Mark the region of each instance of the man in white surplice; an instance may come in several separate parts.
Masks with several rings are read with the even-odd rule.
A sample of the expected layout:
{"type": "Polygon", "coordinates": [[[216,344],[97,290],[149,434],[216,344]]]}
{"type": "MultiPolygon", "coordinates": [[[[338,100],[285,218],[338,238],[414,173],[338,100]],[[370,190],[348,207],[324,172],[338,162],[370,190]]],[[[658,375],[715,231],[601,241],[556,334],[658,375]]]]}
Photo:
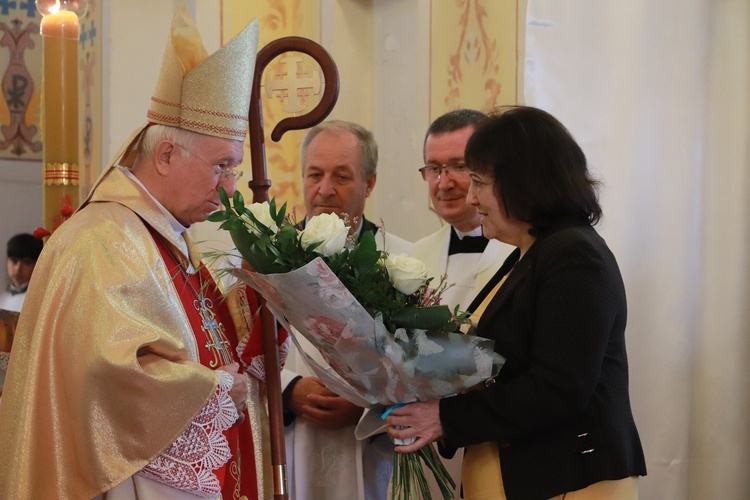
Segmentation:
{"type": "MultiPolygon", "coordinates": [[[[354,430],[364,410],[327,389],[318,378],[312,375],[296,348],[292,347],[281,375],[282,379],[287,457],[290,497],[295,500],[340,499],[382,500],[386,498],[392,467],[393,444],[385,433],[359,442],[354,436],[354,430]]],[[[304,195],[307,217],[325,213],[336,213],[340,216],[346,215],[352,223],[352,234],[358,237],[365,231],[373,231],[379,247],[394,253],[409,253],[411,244],[394,235],[385,233],[363,216],[365,202],[374,187],[376,179],[377,147],[371,132],[354,123],[336,120],[325,122],[309,130],[302,144],[302,170],[304,195]]],[[[325,363],[314,347],[301,336],[297,335],[303,350],[324,367],[325,363]]]]}
{"type": "MultiPolygon", "coordinates": [[[[427,184],[432,203],[436,212],[446,224],[439,230],[415,242],[411,254],[425,262],[429,276],[438,277],[447,274],[447,282],[453,285],[443,294],[442,303],[465,310],[476,295],[495,273],[513,248],[496,240],[489,240],[482,235],[481,217],[476,208],[466,205],[466,197],[471,180],[464,162],[465,147],[475,128],[486,116],[477,110],[458,109],[447,113],[437,118],[429,127],[426,133],[423,150],[424,166],[419,170],[427,184]]],[[[452,476],[456,481],[458,492],[462,454],[460,451],[452,460],[443,460],[452,476]]],[[[434,496],[440,494],[430,472],[426,472],[434,496]]]]}

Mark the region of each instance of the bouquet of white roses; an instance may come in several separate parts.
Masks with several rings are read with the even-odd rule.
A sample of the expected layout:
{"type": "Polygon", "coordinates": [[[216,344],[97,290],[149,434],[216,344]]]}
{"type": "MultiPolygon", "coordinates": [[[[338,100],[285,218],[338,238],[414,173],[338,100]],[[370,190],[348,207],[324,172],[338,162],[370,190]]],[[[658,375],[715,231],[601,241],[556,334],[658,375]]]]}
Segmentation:
{"type": "MultiPolygon", "coordinates": [[[[333,213],[311,217],[304,229],[299,228],[285,213],[285,205],[278,210],[274,201],[246,206],[240,193],[236,192],[231,204],[225,192],[220,191],[225,210],[212,214],[208,220],[222,221],[222,228],[229,231],[238,250],[256,272],[233,268],[230,272],[262,294],[271,310],[280,321],[290,324],[316,347],[330,367],[322,367],[300,349],[300,353],[315,374],[333,391],[357,405],[376,409],[370,414],[379,414],[389,405],[434,399],[457,393],[496,375],[502,362],[487,339],[453,333],[466,321],[466,315],[437,304],[444,281],[435,289],[429,288],[430,281],[423,263],[405,255],[391,256],[377,249],[373,233],[366,232],[357,244],[346,240],[350,228],[333,213]]],[[[419,459],[423,460],[434,474],[444,498],[451,498],[454,484],[431,445],[414,453],[395,456],[392,498],[429,497],[429,491],[419,459]]]]}

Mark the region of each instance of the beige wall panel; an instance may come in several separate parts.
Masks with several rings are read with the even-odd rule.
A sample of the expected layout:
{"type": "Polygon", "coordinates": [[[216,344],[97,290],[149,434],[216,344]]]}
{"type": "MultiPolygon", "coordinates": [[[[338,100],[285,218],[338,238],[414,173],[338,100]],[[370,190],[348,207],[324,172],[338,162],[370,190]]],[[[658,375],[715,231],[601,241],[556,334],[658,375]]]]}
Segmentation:
{"type": "Polygon", "coordinates": [[[80,21],[81,39],[79,43],[79,123],[80,145],[79,157],[81,198],[85,197],[102,169],[102,63],[103,59],[102,40],[104,33],[102,22],[102,0],[88,0],[88,12],[80,21]]]}
{"type": "Polygon", "coordinates": [[[382,220],[387,231],[412,241],[439,228],[438,218],[428,211],[427,189],[418,172],[421,162],[421,146],[429,115],[429,36],[430,0],[399,1],[375,1],[373,20],[375,25],[374,62],[374,133],[380,146],[380,159],[378,169],[378,182],[368,205],[368,215],[375,220],[382,220]]]}

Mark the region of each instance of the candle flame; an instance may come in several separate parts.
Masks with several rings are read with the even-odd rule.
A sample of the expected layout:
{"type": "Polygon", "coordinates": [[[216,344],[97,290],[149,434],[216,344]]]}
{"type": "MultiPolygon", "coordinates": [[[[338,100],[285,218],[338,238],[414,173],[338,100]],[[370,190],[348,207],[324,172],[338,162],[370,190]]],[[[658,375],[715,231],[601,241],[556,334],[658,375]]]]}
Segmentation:
{"type": "Polygon", "coordinates": [[[50,5],[49,12],[51,14],[57,14],[60,10],[61,6],[60,4],[60,0],[56,0],[55,3],[55,5],[51,6],[50,5]]]}

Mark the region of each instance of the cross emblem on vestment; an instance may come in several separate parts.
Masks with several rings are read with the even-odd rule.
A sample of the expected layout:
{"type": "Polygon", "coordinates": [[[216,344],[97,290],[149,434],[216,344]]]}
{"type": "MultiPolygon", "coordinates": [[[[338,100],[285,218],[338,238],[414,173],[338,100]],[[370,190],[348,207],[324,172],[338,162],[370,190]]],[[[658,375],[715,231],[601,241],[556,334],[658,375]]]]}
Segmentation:
{"type": "Polygon", "coordinates": [[[215,314],[212,310],[213,304],[209,298],[202,298],[199,300],[195,300],[194,305],[201,318],[201,329],[206,332],[210,340],[206,342],[205,346],[209,351],[213,351],[214,359],[210,364],[212,368],[228,364],[234,361],[233,357],[229,351],[230,343],[224,334],[223,325],[217,321],[215,314]]]}

